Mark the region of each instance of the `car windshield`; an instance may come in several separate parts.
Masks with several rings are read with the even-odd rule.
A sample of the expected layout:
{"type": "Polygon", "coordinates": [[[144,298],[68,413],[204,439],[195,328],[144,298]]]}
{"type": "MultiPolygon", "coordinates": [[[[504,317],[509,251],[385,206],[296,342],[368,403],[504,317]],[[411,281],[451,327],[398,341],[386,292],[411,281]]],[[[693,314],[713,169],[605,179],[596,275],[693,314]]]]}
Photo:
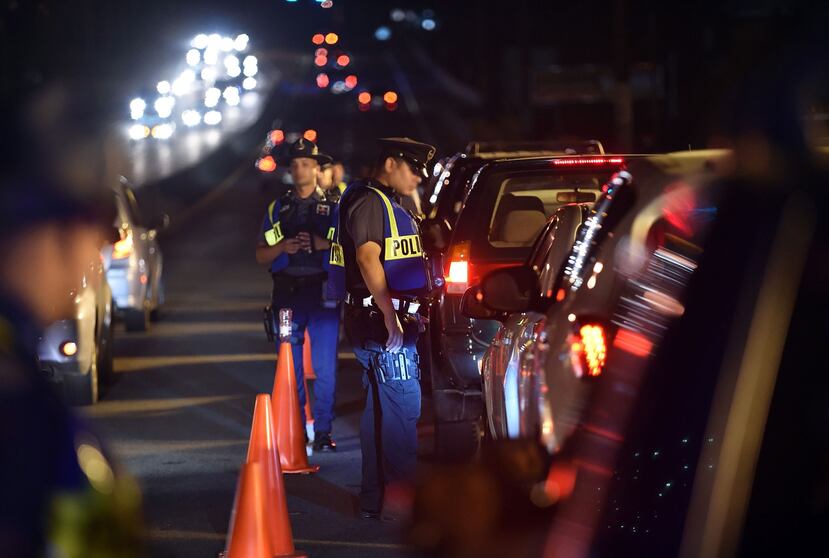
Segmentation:
{"type": "Polygon", "coordinates": [[[461,219],[465,221],[466,235],[472,242],[472,251],[475,259],[511,260],[522,261],[529,255],[536,237],[557,209],[569,203],[591,203],[600,196],[602,186],[609,178],[614,169],[598,171],[580,169],[566,170],[546,168],[542,170],[499,172],[485,174],[481,183],[474,186],[473,195],[476,199],[474,206],[464,209],[461,219]]]}

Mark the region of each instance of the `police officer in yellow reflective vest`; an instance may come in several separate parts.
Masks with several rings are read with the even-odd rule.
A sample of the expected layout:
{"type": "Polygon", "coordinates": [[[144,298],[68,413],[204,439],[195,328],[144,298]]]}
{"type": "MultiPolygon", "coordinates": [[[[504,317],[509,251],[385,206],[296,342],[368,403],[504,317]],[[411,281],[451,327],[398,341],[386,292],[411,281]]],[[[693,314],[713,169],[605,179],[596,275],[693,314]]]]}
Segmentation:
{"type": "Polygon", "coordinates": [[[314,142],[302,139],[291,145],[286,156],[278,160],[280,165],[289,165],[294,187],[285,195],[270,204],[263,221],[261,236],[256,248],[257,263],[269,265],[273,280],[272,302],[271,307],[275,313],[284,308],[292,308],[292,346],[303,425],[305,424],[304,407],[306,395],[304,388],[302,348],[306,327],[311,338],[312,358],[317,378],[314,385],[314,449],[320,451],[336,451],[336,445],[331,436],[334,409],[339,321],[338,303],[324,300],[330,243],[327,237],[331,234],[332,218],[335,204],[327,199],[316,183],[320,165],[330,163],[331,157],[320,153],[314,142]]]}
{"type": "Polygon", "coordinates": [[[421,406],[419,359],[416,346],[417,337],[423,329],[418,313],[419,299],[431,288],[416,221],[401,205],[401,197],[410,195],[426,175],[426,165],[435,152],[432,146],[404,138],[386,138],[379,140],[380,153],[372,177],[356,181],[348,186],[340,202],[335,235],[332,239],[330,281],[331,297],[343,297],[345,301],[345,328],[363,372],[363,384],[367,391],[366,405],[361,420],[362,478],[360,500],[362,517],[372,519],[381,517],[395,519],[406,487],[415,472],[417,443],[416,426],[421,406]]]}

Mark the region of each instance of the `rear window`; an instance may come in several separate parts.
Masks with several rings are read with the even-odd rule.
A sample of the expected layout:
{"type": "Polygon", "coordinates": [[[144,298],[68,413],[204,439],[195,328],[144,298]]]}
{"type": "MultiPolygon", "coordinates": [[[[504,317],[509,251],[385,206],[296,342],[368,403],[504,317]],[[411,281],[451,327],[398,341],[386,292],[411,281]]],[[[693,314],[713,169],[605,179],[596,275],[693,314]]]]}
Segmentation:
{"type": "Polygon", "coordinates": [[[472,241],[472,256],[476,259],[515,261],[523,261],[529,254],[536,238],[555,211],[568,203],[593,203],[601,193],[601,188],[616,169],[612,168],[600,171],[580,169],[565,170],[544,168],[530,171],[507,171],[486,173],[475,185],[466,207],[460,217],[459,228],[463,227],[463,237],[472,241]]]}

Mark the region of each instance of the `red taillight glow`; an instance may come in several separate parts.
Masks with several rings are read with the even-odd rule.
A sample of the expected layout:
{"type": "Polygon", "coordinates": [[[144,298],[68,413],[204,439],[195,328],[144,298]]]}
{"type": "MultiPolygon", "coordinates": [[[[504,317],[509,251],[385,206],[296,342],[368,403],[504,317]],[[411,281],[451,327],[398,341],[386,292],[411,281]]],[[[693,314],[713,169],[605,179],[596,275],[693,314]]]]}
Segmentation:
{"type": "Polygon", "coordinates": [[[267,172],[272,172],[278,167],[272,156],[268,155],[268,156],[261,158],[257,162],[257,167],[260,171],[267,172]]]}
{"type": "Polygon", "coordinates": [[[344,54],[337,57],[337,64],[342,67],[348,66],[350,62],[350,57],[344,54]]]}
{"type": "Polygon", "coordinates": [[[624,158],[620,157],[577,157],[573,158],[562,158],[553,160],[553,166],[590,166],[613,165],[617,165],[624,164],[624,158]]]}
{"type": "Polygon", "coordinates": [[[318,45],[324,44],[322,43],[325,42],[325,37],[323,34],[319,33],[314,35],[313,34],[312,40],[313,44],[318,45]]]}
{"type": "Polygon", "coordinates": [[[280,129],[270,131],[270,140],[272,144],[277,145],[283,142],[285,138],[284,132],[280,129]]]}
{"type": "Polygon", "coordinates": [[[357,86],[358,80],[357,76],[355,75],[350,75],[345,78],[345,83],[348,88],[352,89],[357,86]]]}
{"type": "Polygon", "coordinates": [[[468,282],[469,275],[468,270],[468,262],[464,261],[452,261],[450,264],[449,274],[447,278],[447,283],[449,283],[449,292],[457,292],[461,293],[465,292],[468,282]],[[453,285],[457,287],[457,289],[453,289],[453,285]]]}
{"type": "Polygon", "coordinates": [[[393,104],[397,102],[398,98],[398,96],[396,92],[392,91],[389,91],[384,94],[383,98],[385,102],[389,104],[393,104]]]}
{"type": "Polygon", "coordinates": [[[329,84],[329,79],[328,75],[324,73],[321,73],[317,75],[316,80],[317,86],[320,88],[324,88],[328,86],[329,84]]]}
{"type": "Polygon", "coordinates": [[[304,132],[303,136],[305,139],[309,141],[316,142],[318,135],[316,130],[312,129],[309,129],[304,132]]]}
{"type": "Polygon", "coordinates": [[[589,325],[581,326],[580,332],[584,354],[590,376],[596,376],[600,375],[605,364],[607,352],[607,347],[603,328],[598,325],[589,325]]]}
{"type": "Polygon", "coordinates": [[[577,376],[581,377],[585,375],[595,377],[601,375],[606,362],[607,352],[607,346],[604,328],[598,324],[585,324],[580,327],[578,335],[571,340],[571,361],[577,376]]]}
{"type": "Polygon", "coordinates": [[[447,293],[452,294],[462,294],[468,289],[470,281],[470,267],[469,260],[470,242],[460,242],[452,248],[449,260],[449,267],[446,276],[447,293]]]}
{"type": "Polygon", "coordinates": [[[367,104],[371,102],[371,94],[368,92],[363,91],[365,92],[361,92],[358,96],[358,102],[362,104],[367,104]]]}
{"type": "Polygon", "coordinates": [[[651,354],[653,343],[640,333],[626,329],[619,329],[613,341],[613,345],[627,352],[639,357],[646,357],[651,354]]]}
{"type": "Polygon", "coordinates": [[[114,243],[113,247],[112,258],[115,259],[124,259],[130,256],[133,252],[134,247],[131,234],[127,234],[126,237],[114,243]]]}

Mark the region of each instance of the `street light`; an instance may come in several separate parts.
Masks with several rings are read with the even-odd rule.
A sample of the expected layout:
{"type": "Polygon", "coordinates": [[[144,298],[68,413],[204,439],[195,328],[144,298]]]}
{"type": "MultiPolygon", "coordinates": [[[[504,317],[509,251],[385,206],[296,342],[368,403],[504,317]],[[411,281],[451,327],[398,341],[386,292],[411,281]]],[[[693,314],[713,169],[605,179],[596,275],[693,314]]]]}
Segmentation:
{"type": "Polygon", "coordinates": [[[325,42],[330,45],[333,45],[337,43],[339,39],[338,35],[336,33],[330,32],[332,33],[328,33],[325,37],[325,42]]]}

